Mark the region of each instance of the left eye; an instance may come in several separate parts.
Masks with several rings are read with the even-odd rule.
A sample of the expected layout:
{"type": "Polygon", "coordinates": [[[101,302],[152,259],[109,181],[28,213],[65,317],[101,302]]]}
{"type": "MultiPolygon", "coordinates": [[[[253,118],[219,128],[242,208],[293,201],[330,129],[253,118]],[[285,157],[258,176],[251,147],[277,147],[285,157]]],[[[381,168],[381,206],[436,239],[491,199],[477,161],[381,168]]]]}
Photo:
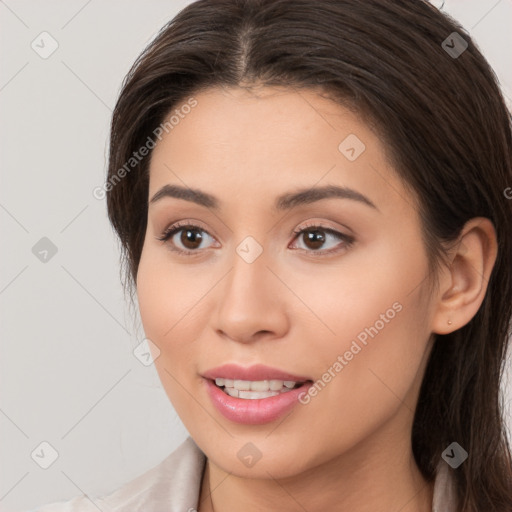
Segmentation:
{"type": "Polygon", "coordinates": [[[340,245],[339,241],[343,242],[343,246],[347,248],[351,246],[354,240],[353,237],[343,234],[332,229],[319,226],[309,226],[294,232],[296,236],[295,239],[303,242],[307,246],[304,248],[298,247],[309,252],[317,252],[328,253],[337,251],[336,247],[340,245]],[[338,244],[334,243],[331,247],[323,247],[326,242],[329,238],[336,240],[338,240],[338,244]],[[322,248],[326,250],[318,251],[322,248]]]}
{"type": "Polygon", "coordinates": [[[181,232],[181,236],[178,237],[179,243],[182,243],[182,248],[172,239],[172,245],[177,246],[176,251],[181,252],[196,252],[202,242],[208,237],[214,240],[207,232],[198,226],[192,225],[174,225],[166,230],[161,237],[156,237],[161,241],[165,242],[176,237],[174,236],[181,232]],[[206,233],[206,237],[202,235],[206,233]]]}

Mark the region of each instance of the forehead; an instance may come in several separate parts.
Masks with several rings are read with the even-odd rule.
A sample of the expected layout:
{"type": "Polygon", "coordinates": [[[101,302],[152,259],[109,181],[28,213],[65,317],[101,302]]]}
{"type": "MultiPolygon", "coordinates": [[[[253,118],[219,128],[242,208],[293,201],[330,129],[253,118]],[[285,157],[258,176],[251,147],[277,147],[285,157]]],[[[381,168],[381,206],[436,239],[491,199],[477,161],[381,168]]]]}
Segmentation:
{"type": "MultiPolygon", "coordinates": [[[[205,90],[194,96],[196,106],[178,119],[176,115],[172,116],[175,123],[155,150],[155,158],[165,145],[167,152],[173,151],[181,159],[187,151],[188,162],[207,152],[216,156],[216,162],[225,154],[232,158],[239,152],[251,157],[251,161],[267,159],[271,157],[281,162],[298,160],[307,152],[311,156],[327,158],[331,155],[337,155],[340,136],[356,133],[362,140],[376,137],[352,112],[310,90],[297,91],[292,89],[267,87],[260,87],[254,90],[238,88],[214,88],[205,90]],[[192,145],[197,151],[193,153],[188,152],[192,145]]],[[[177,113],[184,107],[184,103],[175,106],[170,114],[177,113]]]]}
{"type": "Polygon", "coordinates": [[[244,199],[245,203],[261,200],[297,188],[334,184],[357,190],[364,190],[366,196],[374,197],[374,204],[389,202],[390,190],[396,196],[401,187],[396,175],[385,158],[385,151],[377,135],[353,112],[311,90],[262,87],[252,91],[239,88],[212,88],[193,95],[195,107],[180,109],[185,103],[174,105],[171,114],[176,122],[157,144],[151,157],[150,174],[150,198],[165,184],[173,183],[209,191],[218,196],[228,195],[232,200],[244,199]]]}

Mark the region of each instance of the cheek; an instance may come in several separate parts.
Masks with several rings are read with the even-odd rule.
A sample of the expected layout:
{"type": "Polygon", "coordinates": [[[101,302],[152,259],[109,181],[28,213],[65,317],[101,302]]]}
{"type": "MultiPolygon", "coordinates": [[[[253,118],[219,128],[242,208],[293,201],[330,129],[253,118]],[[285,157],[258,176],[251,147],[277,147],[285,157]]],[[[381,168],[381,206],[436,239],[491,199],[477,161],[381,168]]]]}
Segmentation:
{"type": "Polygon", "coordinates": [[[348,259],[337,269],[315,271],[315,278],[296,282],[296,294],[304,298],[310,310],[304,312],[302,323],[305,345],[299,358],[311,361],[315,366],[316,375],[322,382],[318,387],[317,404],[320,410],[334,403],[344,404],[334,414],[345,418],[342,424],[347,425],[345,414],[352,413],[354,418],[375,420],[400,406],[402,400],[416,384],[421,372],[429,335],[427,303],[421,294],[428,271],[428,264],[419,241],[417,247],[409,246],[408,252],[398,251],[390,245],[383,245],[370,252],[360,252],[357,258],[348,259]],[[311,347],[314,347],[315,358],[311,359],[311,347]]]}
{"type": "MultiPolygon", "coordinates": [[[[407,245],[388,236],[372,243],[371,247],[360,247],[343,255],[339,260],[328,264],[314,264],[310,262],[294,261],[291,265],[283,264],[278,270],[279,276],[293,291],[298,300],[292,323],[309,323],[315,331],[314,340],[328,350],[334,346],[341,350],[348,343],[359,336],[362,341],[377,330],[379,340],[391,324],[402,323],[408,315],[422,319],[422,311],[417,294],[428,272],[428,264],[419,235],[413,239],[409,236],[407,245]],[[396,247],[407,247],[406,251],[396,247]]],[[[288,294],[284,287],[282,293],[288,294]]]]}
{"type": "Polygon", "coordinates": [[[187,354],[179,349],[187,346],[184,339],[179,342],[180,329],[186,316],[185,306],[189,302],[186,296],[188,288],[180,283],[176,272],[157,251],[145,246],[140,261],[137,277],[137,295],[141,319],[145,334],[158,348],[159,354],[154,363],[164,387],[170,398],[173,394],[173,376],[177,377],[176,370],[187,354]]]}
{"type": "MultiPolygon", "coordinates": [[[[322,434],[313,439],[309,437],[303,441],[312,444],[311,453],[304,452],[305,461],[310,455],[317,462],[329,458],[333,451],[341,453],[348,450],[392,422],[392,418],[399,415],[406,421],[394,423],[396,431],[388,434],[394,436],[407,436],[407,421],[413,417],[416,396],[422,377],[426,343],[426,328],[417,323],[422,310],[412,295],[399,301],[403,309],[393,309],[394,316],[388,313],[388,323],[380,320],[378,314],[387,312],[388,301],[367,302],[365,310],[359,310],[357,321],[349,316],[339,315],[338,322],[333,324],[339,335],[336,343],[320,342],[314,345],[314,351],[306,349],[298,359],[310,360],[316,371],[316,395],[311,397],[300,412],[302,422],[308,424],[308,431],[322,434]],[[347,334],[343,335],[345,326],[347,334]],[[355,337],[348,332],[356,333],[355,337]]],[[[288,435],[295,435],[292,423],[288,435]]],[[[285,435],[287,425],[279,427],[285,435]]]]}
{"type": "Polygon", "coordinates": [[[145,247],[142,254],[137,275],[137,295],[142,322],[147,337],[153,337],[165,345],[169,344],[170,340],[176,339],[179,332],[188,321],[188,317],[200,300],[208,283],[201,285],[201,281],[196,278],[192,267],[174,265],[169,261],[167,250],[161,248],[145,247]]]}
{"type": "Polygon", "coordinates": [[[217,278],[212,271],[205,268],[201,274],[194,265],[177,265],[171,263],[167,250],[149,246],[144,247],[139,266],[137,278],[137,292],[140,314],[145,334],[161,351],[154,362],[165,390],[173,403],[180,401],[184,390],[178,383],[187,384],[196,376],[201,351],[199,346],[203,331],[207,325],[208,292],[213,288],[217,278]]]}
{"type": "MultiPolygon", "coordinates": [[[[154,358],[154,364],[165,392],[177,410],[184,407],[179,405],[183,399],[179,382],[184,382],[185,372],[194,367],[194,361],[192,356],[190,339],[183,337],[183,328],[187,326],[187,309],[192,297],[187,297],[189,287],[182,283],[177,271],[169,265],[158,251],[145,248],[142,254],[137,276],[137,294],[140,314],[145,335],[159,348],[158,357],[154,358]]],[[[194,335],[188,331],[188,336],[194,335]]]]}

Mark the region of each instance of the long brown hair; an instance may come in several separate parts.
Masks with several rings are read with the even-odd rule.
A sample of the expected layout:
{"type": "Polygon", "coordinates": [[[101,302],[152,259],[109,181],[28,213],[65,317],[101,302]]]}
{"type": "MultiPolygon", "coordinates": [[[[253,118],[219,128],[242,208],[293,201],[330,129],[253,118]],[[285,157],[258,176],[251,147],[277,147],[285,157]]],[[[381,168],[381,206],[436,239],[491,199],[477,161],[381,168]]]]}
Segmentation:
{"type": "Polygon", "coordinates": [[[512,159],[511,120],[494,73],[467,32],[458,23],[422,0],[199,0],[182,10],[141,54],[126,77],[112,118],[107,193],[108,216],[120,239],[124,274],[132,296],[145,235],[148,207],[149,157],[131,162],[133,152],[146,145],[179,102],[208,87],[262,84],[326,91],[341,104],[355,109],[378,132],[398,175],[417,199],[426,249],[435,276],[447,244],[456,239],[465,223],[477,215],[490,218],[496,229],[499,249],[482,306],[469,324],[448,335],[437,335],[426,369],[415,414],[411,440],[415,459],[425,478],[432,482],[442,451],[455,440],[470,456],[454,473],[461,512],[512,512],[512,462],[503,416],[503,398],[500,394],[512,314],[512,159]]]}

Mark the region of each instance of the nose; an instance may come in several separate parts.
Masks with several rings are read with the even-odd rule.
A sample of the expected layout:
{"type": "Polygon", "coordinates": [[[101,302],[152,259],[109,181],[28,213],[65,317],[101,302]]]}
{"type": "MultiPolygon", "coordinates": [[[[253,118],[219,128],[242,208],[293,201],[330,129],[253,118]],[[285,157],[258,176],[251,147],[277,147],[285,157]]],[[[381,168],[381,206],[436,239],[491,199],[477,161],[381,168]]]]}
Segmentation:
{"type": "Polygon", "coordinates": [[[211,320],[216,333],[225,338],[241,343],[250,343],[258,340],[279,338],[285,335],[289,326],[289,322],[287,302],[290,298],[286,292],[286,287],[267,266],[268,262],[265,251],[254,261],[249,263],[236,253],[233,257],[233,265],[218,291],[218,303],[211,320]]]}

